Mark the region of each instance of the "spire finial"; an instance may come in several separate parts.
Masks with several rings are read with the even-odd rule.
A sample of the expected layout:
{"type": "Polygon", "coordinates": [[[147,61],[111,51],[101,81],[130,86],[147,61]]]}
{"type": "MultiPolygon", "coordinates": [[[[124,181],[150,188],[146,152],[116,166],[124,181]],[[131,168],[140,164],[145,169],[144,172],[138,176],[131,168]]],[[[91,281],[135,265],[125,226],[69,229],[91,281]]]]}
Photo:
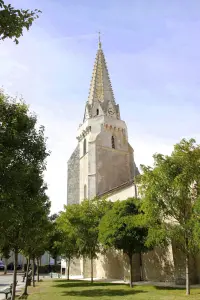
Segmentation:
{"type": "Polygon", "coordinates": [[[101,48],[101,32],[98,32],[99,38],[99,43],[98,44],[100,50],[101,48]]]}

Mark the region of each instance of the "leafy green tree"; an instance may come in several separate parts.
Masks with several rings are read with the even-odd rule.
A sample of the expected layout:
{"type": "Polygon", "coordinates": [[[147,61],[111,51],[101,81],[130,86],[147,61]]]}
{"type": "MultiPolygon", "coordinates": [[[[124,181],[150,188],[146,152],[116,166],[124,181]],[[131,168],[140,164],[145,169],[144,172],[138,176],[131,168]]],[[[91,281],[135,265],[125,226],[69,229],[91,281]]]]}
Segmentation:
{"type": "Polygon", "coordinates": [[[54,214],[50,216],[49,219],[51,223],[51,231],[49,232],[48,239],[48,244],[47,248],[50,255],[54,260],[54,264],[56,265],[57,263],[57,259],[60,254],[60,242],[62,239],[61,233],[58,229],[57,226],[56,221],[59,215],[58,214],[54,214]]]}
{"type": "Polygon", "coordinates": [[[168,243],[174,242],[179,249],[181,250],[185,257],[186,281],[186,294],[190,294],[189,265],[189,261],[192,255],[199,250],[199,233],[198,228],[200,228],[200,152],[200,145],[197,145],[194,139],[187,140],[183,139],[180,143],[175,145],[172,153],[169,157],[159,154],[154,154],[154,168],[142,166],[143,174],[139,177],[138,181],[140,185],[140,193],[143,198],[143,209],[145,213],[147,223],[149,227],[148,245],[164,245],[168,243]]]}
{"type": "Polygon", "coordinates": [[[140,224],[144,215],[140,210],[140,204],[138,200],[134,198],[132,198],[122,201],[116,201],[113,205],[112,209],[105,214],[100,223],[99,230],[99,241],[107,248],[114,248],[122,251],[127,255],[129,259],[130,271],[130,287],[134,286],[133,285],[133,255],[136,253],[141,253],[147,251],[148,249],[145,245],[148,233],[148,228],[140,224]]]}
{"type": "Polygon", "coordinates": [[[27,31],[31,27],[34,20],[38,18],[41,11],[36,9],[32,11],[28,9],[24,10],[25,9],[18,9],[14,8],[11,4],[5,4],[5,1],[1,0],[0,1],[0,40],[4,40],[8,38],[13,39],[14,37],[14,41],[17,45],[19,43],[19,39],[23,34],[24,27],[27,31]]]}
{"type": "MultiPolygon", "coordinates": [[[[35,270],[35,260],[37,260],[37,280],[39,281],[38,258],[42,256],[47,248],[48,242],[47,237],[51,229],[51,225],[48,217],[50,206],[49,200],[45,193],[45,189],[43,189],[35,199],[35,204],[33,209],[29,211],[26,215],[29,219],[24,221],[27,227],[28,225],[29,231],[25,231],[24,238],[25,242],[22,251],[21,251],[24,256],[27,257],[27,268],[26,272],[27,274],[30,264],[30,260],[32,260],[32,270],[35,270]]],[[[23,295],[27,295],[27,288],[28,280],[26,275],[26,281],[24,290],[23,295]]],[[[34,277],[35,272],[32,272],[32,281],[34,287],[35,285],[35,275],[34,277]]]]}
{"type": "Polygon", "coordinates": [[[48,237],[50,233],[51,229],[51,225],[48,218],[47,220],[45,215],[42,221],[40,224],[40,229],[35,239],[36,246],[35,244],[33,256],[35,257],[36,261],[37,269],[36,273],[37,277],[37,282],[39,282],[39,262],[41,258],[45,253],[47,250],[48,252],[48,237]]]}
{"type": "MultiPolygon", "coordinates": [[[[17,267],[18,263],[18,254],[26,247],[28,233],[29,235],[31,231],[31,223],[30,221],[32,216],[32,212],[35,208],[37,196],[36,198],[36,188],[38,188],[36,182],[38,178],[33,176],[34,175],[31,171],[25,181],[23,176],[24,174],[24,170],[20,169],[23,180],[18,179],[19,185],[16,191],[16,194],[12,193],[12,198],[6,197],[5,199],[9,200],[10,207],[4,208],[5,214],[9,211],[10,218],[6,220],[4,217],[0,220],[0,228],[3,230],[0,238],[4,240],[4,242],[9,239],[9,244],[11,249],[14,253],[14,263],[13,290],[16,282],[17,267]],[[32,196],[30,196],[30,191],[31,191],[32,196]],[[22,187],[22,183],[23,182],[24,186],[22,187]],[[31,190],[29,191],[29,187],[31,190]]],[[[12,300],[14,299],[13,293],[12,295],[12,300]]],[[[18,173],[18,177],[21,175],[18,173]]]]}
{"type": "Polygon", "coordinates": [[[79,250],[81,256],[89,258],[91,261],[91,283],[93,283],[93,261],[97,256],[97,255],[101,250],[101,246],[98,240],[99,228],[99,224],[102,218],[106,212],[111,207],[112,203],[105,200],[100,200],[96,199],[90,200],[85,200],[80,203],[82,204],[77,204],[66,206],[64,214],[67,221],[72,227],[74,231],[74,235],[76,236],[76,244],[79,250]]]}
{"type": "Polygon", "coordinates": [[[60,216],[58,217],[56,221],[57,229],[60,233],[60,240],[54,242],[59,250],[60,256],[66,260],[66,270],[67,280],[69,280],[70,272],[70,265],[73,258],[78,258],[79,256],[79,249],[77,245],[77,241],[75,232],[73,226],[71,226],[66,216],[65,212],[61,212],[60,216]]]}
{"type": "Polygon", "coordinates": [[[30,218],[30,214],[34,208],[40,191],[45,189],[43,179],[43,172],[46,167],[46,159],[49,154],[46,149],[46,140],[44,136],[44,127],[37,128],[37,117],[29,111],[28,106],[21,101],[17,101],[7,96],[0,92],[0,171],[1,175],[0,186],[0,205],[1,209],[0,230],[0,244],[4,244],[8,240],[14,255],[14,266],[13,285],[12,300],[15,300],[15,294],[17,267],[18,254],[23,248],[26,242],[25,239],[29,230],[30,218]]]}

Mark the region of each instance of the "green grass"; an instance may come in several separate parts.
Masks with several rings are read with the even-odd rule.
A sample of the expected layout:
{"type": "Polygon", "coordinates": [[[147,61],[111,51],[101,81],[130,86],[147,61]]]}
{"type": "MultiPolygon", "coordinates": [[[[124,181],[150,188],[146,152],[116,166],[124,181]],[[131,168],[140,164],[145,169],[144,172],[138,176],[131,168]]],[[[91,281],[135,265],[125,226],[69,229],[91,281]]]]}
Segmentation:
{"type": "MultiPolygon", "coordinates": [[[[115,300],[121,299],[122,300],[161,300],[179,300],[189,298],[185,294],[185,288],[170,288],[147,286],[134,286],[132,289],[127,285],[97,282],[93,284],[83,281],[71,281],[67,282],[66,280],[54,280],[52,281],[44,281],[40,283],[37,287],[28,289],[30,294],[28,300],[84,300],[90,300],[94,299],[99,300],[106,300],[110,299],[115,300]]],[[[189,299],[200,299],[200,289],[192,289],[189,299]]]]}

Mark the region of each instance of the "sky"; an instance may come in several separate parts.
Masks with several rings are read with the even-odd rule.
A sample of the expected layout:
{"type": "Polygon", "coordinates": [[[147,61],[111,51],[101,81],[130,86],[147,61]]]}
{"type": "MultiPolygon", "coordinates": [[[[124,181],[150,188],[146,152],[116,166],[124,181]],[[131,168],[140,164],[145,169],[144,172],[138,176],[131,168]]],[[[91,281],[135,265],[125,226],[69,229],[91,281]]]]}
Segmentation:
{"type": "Polygon", "coordinates": [[[52,212],[61,211],[67,200],[67,161],[77,144],[76,135],[79,124],[83,121],[84,107],[88,96],[91,77],[98,44],[98,31],[101,31],[102,46],[105,54],[116,101],[120,106],[121,117],[126,123],[128,127],[129,141],[134,149],[136,164],[152,165],[153,161],[152,154],[157,153],[170,154],[174,144],[179,142],[183,138],[194,138],[200,143],[199,121],[200,107],[200,42],[199,38],[200,26],[200,0],[103,0],[99,1],[89,0],[9,0],[17,8],[37,8],[42,10],[40,18],[36,20],[30,30],[24,34],[17,46],[9,40],[0,43],[0,85],[8,93],[13,96],[23,96],[24,100],[30,105],[30,110],[35,112],[38,116],[38,122],[46,128],[45,133],[48,138],[47,144],[51,154],[47,162],[47,170],[45,174],[45,179],[48,185],[48,194],[52,203],[52,212]]]}

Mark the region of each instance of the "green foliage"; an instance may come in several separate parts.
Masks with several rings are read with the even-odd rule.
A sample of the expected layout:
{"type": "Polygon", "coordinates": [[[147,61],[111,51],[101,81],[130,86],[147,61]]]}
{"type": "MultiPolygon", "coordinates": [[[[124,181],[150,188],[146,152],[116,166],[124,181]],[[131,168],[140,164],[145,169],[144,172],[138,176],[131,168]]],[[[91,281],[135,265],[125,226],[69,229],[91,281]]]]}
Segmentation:
{"type": "Polygon", "coordinates": [[[19,43],[19,39],[23,34],[23,30],[24,28],[28,30],[30,29],[34,20],[38,18],[41,11],[36,9],[34,11],[21,9],[16,9],[10,4],[6,5],[4,1],[0,0],[0,40],[4,40],[8,38],[13,39],[14,37],[14,41],[17,45],[19,43]]]}
{"type": "Polygon", "coordinates": [[[27,106],[21,101],[18,102],[5,95],[1,91],[0,96],[0,119],[1,123],[0,130],[0,171],[1,175],[0,188],[0,195],[1,217],[0,223],[1,235],[0,240],[4,238],[10,241],[12,249],[16,247],[19,249],[23,247],[25,229],[27,228],[26,223],[30,221],[35,210],[38,209],[39,204],[43,206],[48,210],[49,206],[48,199],[45,194],[46,187],[43,181],[43,172],[46,166],[45,159],[49,154],[46,150],[46,140],[44,136],[44,128],[40,127],[37,131],[36,126],[37,119],[35,115],[31,114],[27,106]]]}
{"type": "Polygon", "coordinates": [[[67,206],[66,209],[66,218],[71,226],[74,228],[74,234],[76,237],[76,242],[78,246],[80,254],[86,257],[92,258],[96,258],[96,254],[100,252],[100,244],[98,240],[99,230],[99,224],[106,211],[110,209],[111,203],[105,200],[92,199],[94,200],[85,200],[80,203],[82,204],[67,206]]]}
{"type": "Polygon", "coordinates": [[[5,244],[0,245],[0,253],[3,258],[8,259],[10,258],[10,246],[8,241],[4,243],[5,244]]]}
{"type": "Polygon", "coordinates": [[[61,247],[63,239],[62,232],[58,229],[57,224],[57,220],[59,216],[59,214],[53,214],[49,216],[49,221],[51,225],[50,224],[50,229],[47,236],[47,249],[51,257],[54,259],[56,265],[56,260],[59,255],[61,255],[61,247]]]}
{"type": "Polygon", "coordinates": [[[199,240],[194,238],[193,231],[195,224],[195,219],[198,228],[200,212],[198,208],[200,204],[199,200],[200,192],[200,146],[196,144],[194,139],[187,141],[183,139],[180,143],[175,146],[171,156],[164,156],[160,154],[154,155],[154,168],[143,166],[142,167],[143,174],[139,177],[140,188],[140,192],[144,200],[142,208],[145,212],[146,220],[151,228],[150,227],[149,234],[148,243],[152,244],[156,239],[156,244],[165,241],[170,242],[171,239],[175,240],[182,251],[191,253],[193,251],[198,250],[199,240]],[[185,237],[188,237],[190,247],[185,248],[185,237]]]}
{"type": "MultiPolygon", "coordinates": [[[[51,272],[60,273],[61,266],[59,265],[52,265],[46,264],[48,265],[39,265],[39,273],[42,274],[47,274],[51,272]]],[[[27,267],[27,264],[24,264],[24,268],[26,271],[27,267]]]]}
{"type": "Polygon", "coordinates": [[[59,217],[55,214],[49,218],[51,222],[51,229],[48,235],[48,244],[47,248],[51,256],[55,261],[55,264],[58,256],[61,255],[61,243],[63,240],[62,232],[58,229],[56,222],[56,216],[57,218],[59,217]]]}
{"type": "Polygon", "coordinates": [[[59,265],[50,265],[52,266],[46,265],[41,265],[43,266],[39,266],[39,273],[42,274],[48,274],[50,272],[60,273],[61,266],[59,265]]]}
{"type": "Polygon", "coordinates": [[[79,255],[79,250],[77,246],[77,240],[76,242],[77,236],[75,235],[75,231],[73,227],[69,222],[66,216],[66,214],[65,212],[61,212],[61,213],[57,219],[56,222],[57,231],[60,233],[60,238],[57,242],[56,240],[56,244],[62,257],[69,261],[75,257],[78,257],[79,255]]]}
{"type": "Polygon", "coordinates": [[[0,172],[1,176],[0,185],[0,205],[1,209],[0,228],[0,245],[4,247],[7,243],[10,250],[15,251],[15,270],[13,278],[13,289],[12,300],[15,296],[15,285],[16,275],[17,255],[21,250],[28,255],[35,255],[34,251],[38,251],[38,244],[44,237],[44,226],[49,212],[50,204],[48,197],[46,195],[46,186],[43,179],[43,172],[46,167],[46,159],[49,154],[46,148],[46,140],[44,136],[44,127],[37,128],[37,119],[35,115],[30,112],[27,105],[21,101],[18,101],[7,96],[0,92],[0,172]]]}
{"type": "Polygon", "coordinates": [[[131,198],[123,201],[118,201],[114,203],[112,209],[105,214],[100,223],[99,230],[99,241],[107,248],[114,248],[118,250],[123,250],[124,253],[128,255],[129,259],[130,269],[130,287],[132,287],[133,279],[133,270],[132,261],[134,253],[140,253],[144,252],[148,250],[147,246],[145,245],[148,233],[148,230],[143,223],[143,213],[140,209],[140,202],[135,198],[131,198]]]}
{"type": "Polygon", "coordinates": [[[50,207],[50,205],[48,197],[44,194],[39,197],[35,198],[35,205],[27,215],[28,219],[25,219],[25,225],[28,226],[29,230],[24,232],[28,234],[25,236],[24,234],[25,243],[23,247],[22,252],[25,256],[30,258],[32,259],[36,258],[40,258],[48,248],[48,237],[49,233],[51,230],[51,224],[48,218],[49,211],[50,207]]]}
{"type": "Polygon", "coordinates": [[[143,198],[143,204],[142,209],[145,211],[146,221],[149,227],[149,231],[147,245],[162,245],[173,241],[176,245],[186,256],[186,266],[188,267],[189,256],[200,250],[200,234],[199,230],[200,226],[200,145],[197,145],[194,139],[187,140],[183,139],[180,143],[175,145],[171,156],[166,156],[159,154],[154,154],[154,168],[142,166],[143,173],[138,179],[140,186],[140,193],[143,198]]]}
{"type": "Polygon", "coordinates": [[[144,252],[148,250],[145,244],[147,236],[148,231],[146,227],[140,225],[141,223],[141,218],[144,215],[141,216],[139,212],[139,206],[140,204],[138,200],[134,198],[129,199],[115,202],[112,209],[106,213],[101,222],[99,227],[100,231],[99,235],[99,239],[102,244],[107,247],[113,247],[116,249],[121,250],[125,253],[130,257],[135,253],[139,253],[144,252]]]}
{"type": "Polygon", "coordinates": [[[65,259],[67,265],[66,268],[67,279],[69,280],[70,272],[70,268],[71,262],[75,257],[79,258],[79,249],[77,243],[77,237],[75,233],[74,227],[70,224],[69,220],[67,219],[66,212],[61,212],[59,216],[56,220],[56,229],[59,234],[59,239],[55,240],[54,241],[54,246],[58,251],[62,258],[65,259]]]}
{"type": "Polygon", "coordinates": [[[77,204],[65,206],[65,210],[60,216],[57,221],[57,225],[64,239],[61,243],[62,254],[70,261],[71,258],[80,256],[87,257],[91,259],[91,282],[93,282],[93,260],[101,250],[100,244],[98,240],[99,230],[99,224],[101,219],[106,212],[106,211],[110,209],[112,204],[105,200],[92,199],[94,200],[85,200],[80,203],[82,204],[77,204]]]}

